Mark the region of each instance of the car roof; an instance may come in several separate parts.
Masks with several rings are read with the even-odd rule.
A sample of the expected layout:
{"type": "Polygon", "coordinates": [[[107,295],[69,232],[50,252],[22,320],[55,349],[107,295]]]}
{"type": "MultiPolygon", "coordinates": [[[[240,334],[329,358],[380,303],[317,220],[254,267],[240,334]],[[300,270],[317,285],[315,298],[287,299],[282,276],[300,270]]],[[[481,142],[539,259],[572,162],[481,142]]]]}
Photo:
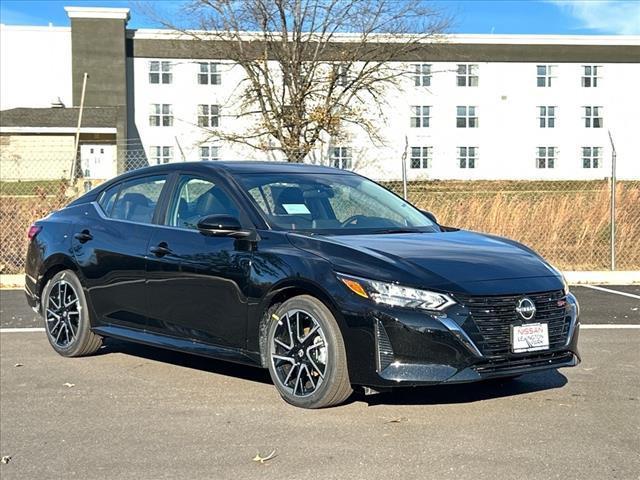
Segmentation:
{"type": "Polygon", "coordinates": [[[309,174],[339,174],[348,175],[354,173],[347,171],[326,166],[298,163],[267,161],[258,161],[240,160],[238,161],[207,161],[185,162],[175,162],[159,165],[150,166],[128,171],[100,185],[70,204],[82,203],[88,200],[90,201],[98,197],[101,192],[120,182],[142,175],[148,175],[177,172],[184,170],[206,173],[208,171],[221,172],[233,177],[237,175],[250,174],[296,173],[309,174]]]}
{"type": "Polygon", "coordinates": [[[140,174],[151,174],[154,172],[172,172],[187,169],[191,171],[225,171],[232,175],[239,174],[276,173],[335,174],[349,174],[350,172],[335,168],[317,165],[298,163],[267,161],[241,161],[210,161],[188,162],[176,162],[160,165],[147,167],[130,171],[117,178],[124,178],[128,176],[136,176],[140,174]]]}

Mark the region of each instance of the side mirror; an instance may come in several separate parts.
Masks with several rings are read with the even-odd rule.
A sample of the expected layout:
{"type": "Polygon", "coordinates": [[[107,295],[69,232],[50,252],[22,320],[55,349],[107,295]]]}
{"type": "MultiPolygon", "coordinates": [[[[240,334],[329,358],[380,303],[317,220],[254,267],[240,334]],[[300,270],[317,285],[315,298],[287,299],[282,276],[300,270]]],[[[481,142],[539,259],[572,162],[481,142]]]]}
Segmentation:
{"type": "Polygon", "coordinates": [[[232,216],[226,215],[210,215],[200,219],[197,224],[197,228],[203,235],[220,236],[226,236],[234,238],[243,238],[249,236],[251,232],[243,229],[238,219],[232,216]]]}
{"type": "Polygon", "coordinates": [[[432,212],[421,210],[421,211],[423,214],[437,225],[439,225],[436,217],[432,212]]]}

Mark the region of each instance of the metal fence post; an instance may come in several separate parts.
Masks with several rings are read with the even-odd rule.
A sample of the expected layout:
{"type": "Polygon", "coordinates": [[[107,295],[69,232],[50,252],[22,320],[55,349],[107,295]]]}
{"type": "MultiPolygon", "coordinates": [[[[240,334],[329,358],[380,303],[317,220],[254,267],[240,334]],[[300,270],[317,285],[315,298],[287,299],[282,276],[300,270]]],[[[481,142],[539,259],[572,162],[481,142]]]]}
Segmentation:
{"type": "Polygon", "coordinates": [[[403,197],[406,201],[408,199],[407,184],[407,175],[406,160],[408,149],[408,139],[405,135],[405,148],[402,157],[402,175],[403,193],[403,197]]]}
{"type": "Polygon", "coordinates": [[[610,141],[612,150],[611,159],[611,188],[610,215],[610,235],[611,269],[612,271],[616,269],[616,193],[616,158],[617,154],[611,133],[609,130],[608,134],[610,141]]]}

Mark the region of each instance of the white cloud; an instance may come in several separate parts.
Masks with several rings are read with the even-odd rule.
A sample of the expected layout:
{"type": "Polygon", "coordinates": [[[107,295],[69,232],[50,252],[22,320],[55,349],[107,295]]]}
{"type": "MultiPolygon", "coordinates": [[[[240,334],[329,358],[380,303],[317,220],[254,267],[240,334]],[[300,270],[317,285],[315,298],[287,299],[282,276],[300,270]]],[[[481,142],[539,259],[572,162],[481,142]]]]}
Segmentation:
{"type": "Polygon", "coordinates": [[[579,28],[587,29],[602,33],[621,34],[629,35],[640,34],[640,2],[636,0],[551,0],[551,2],[576,19],[580,23],[579,28]]]}

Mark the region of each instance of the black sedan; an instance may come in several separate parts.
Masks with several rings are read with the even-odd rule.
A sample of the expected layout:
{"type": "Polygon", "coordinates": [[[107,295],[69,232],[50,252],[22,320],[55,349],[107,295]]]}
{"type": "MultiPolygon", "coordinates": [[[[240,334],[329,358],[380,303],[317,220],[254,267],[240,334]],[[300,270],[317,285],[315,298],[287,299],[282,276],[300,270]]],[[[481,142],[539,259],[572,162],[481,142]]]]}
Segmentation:
{"type": "Polygon", "coordinates": [[[559,272],[529,248],[508,239],[441,226],[429,212],[421,212],[406,201],[364,177],[344,171],[311,165],[249,162],[204,162],[161,165],[130,172],[105,183],[30,227],[26,271],[26,293],[29,304],[43,316],[49,342],[59,354],[70,357],[94,354],[106,336],[267,368],[283,399],[299,407],[316,408],[336,405],[347,399],[355,386],[378,390],[395,386],[469,382],[578,364],[579,307],[559,272]]]}

